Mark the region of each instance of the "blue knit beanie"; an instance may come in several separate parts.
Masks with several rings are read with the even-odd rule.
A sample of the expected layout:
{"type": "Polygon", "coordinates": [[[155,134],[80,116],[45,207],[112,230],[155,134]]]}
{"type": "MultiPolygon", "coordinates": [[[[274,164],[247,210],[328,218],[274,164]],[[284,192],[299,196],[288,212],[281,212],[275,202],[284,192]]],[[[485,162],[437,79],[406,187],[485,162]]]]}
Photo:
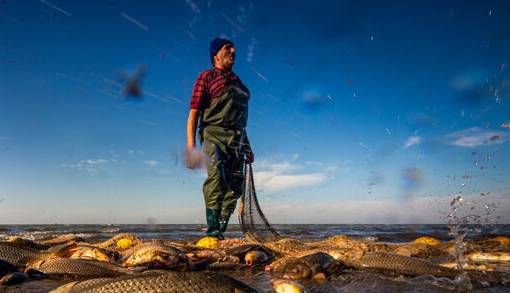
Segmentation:
{"type": "Polygon", "coordinates": [[[216,38],[214,39],[213,39],[210,45],[210,56],[212,64],[214,65],[214,57],[221,48],[226,44],[231,44],[232,46],[234,45],[233,42],[227,39],[220,38],[216,38]]]}

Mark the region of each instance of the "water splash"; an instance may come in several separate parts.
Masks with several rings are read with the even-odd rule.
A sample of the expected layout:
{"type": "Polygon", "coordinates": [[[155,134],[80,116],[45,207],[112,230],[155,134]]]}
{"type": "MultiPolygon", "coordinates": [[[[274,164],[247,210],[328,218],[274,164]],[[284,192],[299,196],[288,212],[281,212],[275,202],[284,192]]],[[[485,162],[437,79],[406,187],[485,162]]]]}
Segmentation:
{"type": "MultiPolygon", "coordinates": [[[[495,224],[499,217],[493,218],[493,211],[497,208],[497,204],[493,203],[484,204],[478,203],[474,200],[467,200],[462,196],[462,192],[460,192],[450,201],[450,211],[447,216],[449,233],[454,239],[455,247],[455,256],[457,267],[460,273],[455,280],[458,292],[468,292],[472,290],[472,284],[464,268],[467,263],[465,256],[466,249],[464,240],[467,234],[472,234],[476,235],[481,233],[483,225],[495,224]]],[[[489,193],[482,193],[479,195],[484,196],[489,193]]]]}
{"type": "Polygon", "coordinates": [[[469,220],[466,216],[459,216],[459,212],[463,206],[464,198],[459,195],[454,197],[450,203],[450,207],[451,211],[448,215],[448,225],[450,232],[449,234],[454,237],[455,243],[455,255],[457,266],[457,268],[460,272],[455,281],[456,281],[457,287],[459,291],[463,289],[470,290],[472,286],[467,274],[464,269],[466,262],[464,255],[465,248],[464,245],[464,239],[469,229],[466,226],[469,220]]]}

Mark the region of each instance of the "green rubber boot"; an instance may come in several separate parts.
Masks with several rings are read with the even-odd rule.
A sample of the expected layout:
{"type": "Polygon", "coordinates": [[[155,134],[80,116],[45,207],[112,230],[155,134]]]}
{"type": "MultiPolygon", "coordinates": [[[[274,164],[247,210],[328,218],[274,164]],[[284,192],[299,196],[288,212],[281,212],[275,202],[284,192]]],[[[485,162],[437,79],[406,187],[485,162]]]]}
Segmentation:
{"type": "Polygon", "coordinates": [[[231,214],[232,213],[227,213],[229,214],[222,214],[219,218],[219,230],[221,234],[225,233],[227,229],[228,224],[231,214]]]}
{"type": "Polygon", "coordinates": [[[206,218],[208,227],[207,231],[207,235],[213,237],[215,237],[221,240],[225,239],[224,238],[220,230],[219,217],[219,212],[218,210],[206,208],[206,218]]]}

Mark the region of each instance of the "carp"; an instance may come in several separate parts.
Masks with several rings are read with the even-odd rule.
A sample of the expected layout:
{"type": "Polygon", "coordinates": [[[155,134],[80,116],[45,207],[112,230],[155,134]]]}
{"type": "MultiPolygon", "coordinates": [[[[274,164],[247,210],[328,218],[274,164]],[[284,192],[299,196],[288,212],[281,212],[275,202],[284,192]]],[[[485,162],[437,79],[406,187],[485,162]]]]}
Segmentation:
{"type": "Polygon", "coordinates": [[[125,255],[121,261],[121,265],[129,267],[140,266],[145,266],[149,268],[177,269],[181,271],[193,269],[193,264],[189,258],[179,249],[169,246],[164,246],[153,243],[146,243],[133,248],[130,252],[125,255]]]}
{"type": "Polygon", "coordinates": [[[246,244],[240,245],[226,250],[226,253],[236,256],[244,260],[247,265],[251,266],[264,263],[271,259],[272,253],[270,251],[260,244],[246,244]]]}
{"type": "Polygon", "coordinates": [[[80,259],[90,259],[107,262],[115,262],[118,257],[118,253],[105,249],[90,245],[86,245],[80,244],[75,248],[69,258],[80,259]]]}
{"type": "Polygon", "coordinates": [[[274,242],[264,243],[265,248],[269,249],[274,255],[279,256],[287,256],[296,254],[303,253],[311,249],[307,244],[299,240],[290,238],[284,238],[274,242]]]}
{"type": "Polygon", "coordinates": [[[207,269],[214,270],[236,270],[241,269],[247,266],[247,265],[242,263],[226,262],[216,262],[209,264],[207,267],[207,269]]]}
{"type": "Polygon", "coordinates": [[[411,243],[404,245],[397,248],[390,252],[405,256],[416,256],[422,258],[432,257],[435,256],[440,257],[444,257],[448,256],[448,253],[433,246],[428,244],[420,243],[411,243]]]}
{"type": "Polygon", "coordinates": [[[316,244],[321,244],[329,246],[333,246],[337,248],[341,248],[358,249],[367,250],[369,246],[365,243],[361,241],[349,238],[347,236],[343,235],[336,235],[330,237],[323,241],[316,244]]]}
{"type": "Polygon", "coordinates": [[[266,262],[270,259],[268,255],[265,252],[257,250],[254,250],[247,252],[244,257],[245,262],[248,266],[252,266],[265,263],[266,262]]]}
{"type": "Polygon", "coordinates": [[[226,262],[239,263],[240,261],[239,257],[230,254],[222,251],[221,250],[207,249],[198,249],[185,254],[189,257],[193,259],[206,259],[212,262],[226,262]]]}
{"type": "Polygon", "coordinates": [[[467,256],[468,259],[474,261],[510,261],[510,253],[496,252],[475,252],[468,255],[467,256]]]}
{"type": "Polygon", "coordinates": [[[60,276],[66,275],[73,276],[92,277],[115,276],[137,272],[141,271],[141,268],[124,268],[112,263],[92,260],[59,258],[55,258],[53,259],[45,260],[34,263],[31,267],[38,270],[47,275],[60,276]]]}
{"type": "Polygon", "coordinates": [[[175,292],[204,293],[235,293],[252,293],[257,291],[244,283],[226,275],[210,272],[168,272],[164,273],[158,272],[148,272],[140,274],[120,277],[113,279],[108,279],[95,282],[91,280],[84,281],[90,284],[86,286],[80,286],[80,282],[72,282],[75,284],[68,284],[51,291],[53,293],[89,293],[100,292],[104,293],[125,292],[166,292],[171,293],[175,292]]]}
{"type": "Polygon", "coordinates": [[[312,254],[306,255],[302,257],[296,258],[290,258],[285,262],[282,263],[274,272],[281,275],[285,278],[294,279],[292,280],[303,279],[310,279],[318,274],[323,273],[323,274],[328,272],[334,267],[339,264],[332,256],[326,253],[319,252],[312,254]]]}
{"type": "Polygon", "coordinates": [[[20,247],[29,248],[39,250],[45,250],[51,247],[51,246],[52,245],[39,243],[28,239],[25,239],[20,237],[12,236],[14,237],[10,237],[7,241],[20,247]]]}
{"type": "Polygon", "coordinates": [[[14,285],[22,283],[29,279],[28,275],[26,273],[20,272],[12,272],[14,273],[10,273],[1,278],[0,279],[0,285],[14,285]]]}
{"type": "Polygon", "coordinates": [[[56,246],[51,248],[47,250],[38,250],[26,247],[19,247],[18,245],[8,242],[0,242],[0,259],[7,261],[18,267],[25,267],[28,263],[37,262],[35,261],[45,260],[57,257],[68,257],[76,246],[75,244],[69,244],[56,246]]]}
{"type": "Polygon", "coordinates": [[[423,275],[428,274],[436,276],[455,277],[459,274],[458,270],[448,268],[437,265],[425,260],[413,257],[409,257],[392,253],[374,252],[376,253],[366,253],[360,257],[359,255],[352,255],[348,253],[338,258],[341,261],[346,265],[357,269],[368,268],[390,270],[409,275],[423,275]]]}
{"type": "MultiPolygon", "coordinates": [[[[495,266],[493,266],[485,264],[472,264],[467,263],[463,264],[463,269],[468,270],[472,270],[489,271],[493,271],[495,270],[495,266]]],[[[438,265],[449,268],[456,269],[458,266],[459,265],[455,262],[450,262],[446,263],[442,263],[438,265]]]]}
{"type": "Polygon", "coordinates": [[[18,268],[14,265],[9,262],[0,259],[0,278],[9,273],[16,272],[18,271],[18,268]]]}

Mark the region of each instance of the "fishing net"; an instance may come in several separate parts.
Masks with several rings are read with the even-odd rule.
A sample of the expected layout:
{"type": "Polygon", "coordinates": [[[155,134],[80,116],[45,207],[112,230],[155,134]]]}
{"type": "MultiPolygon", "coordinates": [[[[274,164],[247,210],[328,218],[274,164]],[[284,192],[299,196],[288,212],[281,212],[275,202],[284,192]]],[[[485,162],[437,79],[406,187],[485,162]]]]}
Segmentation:
{"type": "Polygon", "coordinates": [[[280,237],[276,230],[272,228],[260,207],[257,199],[251,164],[245,164],[244,173],[245,171],[245,176],[243,192],[240,199],[238,214],[239,222],[244,235],[248,241],[253,242],[261,243],[278,240],[280,237]]]}

